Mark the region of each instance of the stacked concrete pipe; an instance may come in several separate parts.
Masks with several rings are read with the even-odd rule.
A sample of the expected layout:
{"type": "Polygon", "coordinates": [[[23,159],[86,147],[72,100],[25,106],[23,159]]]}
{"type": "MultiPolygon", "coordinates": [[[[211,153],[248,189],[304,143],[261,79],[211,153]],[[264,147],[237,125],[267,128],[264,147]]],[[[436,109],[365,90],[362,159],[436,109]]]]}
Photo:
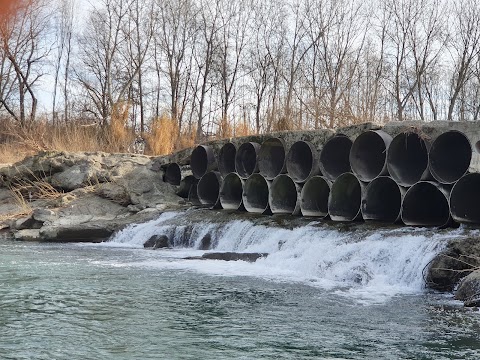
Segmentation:
{"type": "Polygon", "coordinates": [[[276,176],[270,187],[269,196],[269,205],[273,214],[283,214],[300,215],[300,202],[302,186],[297,183],[287,174],[281,174],[276,176]]]}
{"type": "Polygon", "coordinates": [[[301,212],[303,216],[308,216],[324,218],[328,217],[328,202],[331,186],[331,182],[321,176],[313,176],[305,183],[302,189],[300,202],[301,212]]]}
{"type": "Polygon", "coordinates": [[[379,176],[388,174],[387,165],[387,151],[392,141],[392,137],[383,131],[379,130],[370,130],[359,135],[355,140],[352,145],[349,157],[352,171],[360,181],[368,182],[379,176]]]}
{"type": "Polygon", "coordinates": [[[320,154],[320,168],[321,172],[325,178],[331,181],[335,181],[337,177],[345,173],[352,171],[350,163],[350,153],[352,146],[352,141],[346,136],[341,134],[333,137],[326,142],[320,154]]]}
{"type": "Polygon", "coordinates": [[[166,165],[163,181],[168,183],[172,185],[179,186],[181,182],[182,178],[182,175],[180,167],[177,163],[170,163],[166,165]]]}
{"type": "Polygon", "coordinates": [[[362,196],[365,186],[353,173],[344,173],[337,178],[333,184],[329,195],[328,206],[328,211],[331,219],[335,221],[341,221],[348,222],[362,219],[361,210],[362,196]]]}
{"type": "Polygon", "coordinates": [[[233,143],[229,142],[222,146],[219,152],[218,159],[218,169],[221,175],[225,177],[230,173],[236,172],[235,165],[235,161],[237,149],[233,143]]]}
{"type": "Polygon", "coordinates": [[[248,177],[244,183],[243,188],[243,195],[242,193],[243,204],[245,208],[248,212],[255,213],[266,214],[270,213],[269,202],[269,194],[271,182],[267,180],[261,175],[256,172],[248,177]]]}
{"type": "Polygon", "coordinates": [[[224,177],[222,185],[220,191],[220,202],[223,208],[224,209],[237,210],[244,209],[242,197],[243,193],[243,188],[244,180],[239,177],[237,173],[231,172],[224,177]]]}
{"type": "Polygon", "coordinates": [[[402,201],[407,189],[400,186],[390,177],[386,176],[380,176],[371,181],[366,187],[364,196],[362,202],[362,216],[364,220],[370,220],[380,222],[393,223],[398,222],[401,218],[402,201]]]}
{"type": "Polygon", "coordinates": [[[198,179],[202,178],[207,172],[217,170],[217,164],[214,152],[212,147],[207,145],[199,145],[192,151],[191,156],[190,164],[193,175],[198,179]]]}
{"type": "Polygon", "coordinates": [[[452,218],[456,221],[462,223],[467,223],[480,224],[480,173],[473,173],[465,175],[456,182],[451,191],[449,201],[452,218]]]}
{"type": "Polygon", "coordinates": [[[286,145],[284,140],[280,138],[269,138],[263,142],[258,153],[258,165],[259,173],[263,176],[268,180],[272,180],[278,175],[286,172],[286,145]]]}
{"type": "Polygon", "coordinates": [[[197,186],[197,190],[198,198],[201,204],[207,206],[215,208],[221,207],[220,200],[220,189],[222,185],[222,179],[220,173],[216,171],[210,171],[205,174],[199,181],[197,186]]]}
{"type": "Polygon", "coordinates": [[[188,175],[181,180],[176,192],[177,195],[183,198],[188,198],[190,191],[192,186],[197,186],[195,185],[199,182],[198,181],[193,175],[188,175]]]}
{"type": "Polygon", "coordinates": [[[238,149],[235,156],[235,166],[237,174],[243,179],[247,179],[251,175],[258,172],[258,164],[257,159],[258,153],[260,149],[260,144],[253,142],[248,142],[242,144],[238,149]]]}
{"type": "Polygon", "coordinates": [[[400,186],[409,187],[420,181],[431,179],[429,168],[429,154],[430,144],[428,140],[420,134],[413,132],[405,132],[398,134],[391,142],[387,154],[387,167],[390,175],[400,186]]]}
{"type": "Polygon", "coordinates": [[[287,172],[294,182],[302,184],[311,177],[320,173],[319,159],[319,155],[317,150],[313,144],[307,141],[296,141],[290,148],[287,155],[286,164],[287,172]]]}

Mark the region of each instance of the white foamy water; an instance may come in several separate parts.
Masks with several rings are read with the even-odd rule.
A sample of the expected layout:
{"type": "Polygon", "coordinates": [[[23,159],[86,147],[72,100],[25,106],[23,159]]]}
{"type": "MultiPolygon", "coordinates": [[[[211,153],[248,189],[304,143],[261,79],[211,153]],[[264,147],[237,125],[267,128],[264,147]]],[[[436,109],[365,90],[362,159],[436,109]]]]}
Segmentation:
{"type": "Polygon", "coordinates": [[[440,232],[430,229],[401,228],[380,230],[374,233],[370,231],[340,231],[314,223],[301,227],[290,229],[257,225],[245,220],[237,220],[222,224],[198,223],[189,226],[180,221],[181,225],[176,225],[174,220],[188,216],[188,213],[179,213],[171,212],[162,214],[158,219],[142,224],[130,226],[117,234],[106,246],[142,248],[144,243],[153,235],[167,234],[175,245],[175,250],[161,250],[145,252],[145,256],[137,261],[121,264],[123,266],[142,266],[166,269],[189,270],[211,275],[228,276],[253,276],[280,282],[300,282],[332,291],[343,296],[352,297],[362,303],[375,303],[384,301],[398,294],[417,294],[424,290],[423,270],[437,253],[443,249],[448,239],[462,236],[462,230],[453,230],[440,232]],[[184,260],[185,256],[201,256],[205,251],[198,250],[203,237],[210,233],[214,252],[224,252],[269,253],[268,257],[259,259],[254,264],[242,261],[230,262],[214,260],[184,260]]]}

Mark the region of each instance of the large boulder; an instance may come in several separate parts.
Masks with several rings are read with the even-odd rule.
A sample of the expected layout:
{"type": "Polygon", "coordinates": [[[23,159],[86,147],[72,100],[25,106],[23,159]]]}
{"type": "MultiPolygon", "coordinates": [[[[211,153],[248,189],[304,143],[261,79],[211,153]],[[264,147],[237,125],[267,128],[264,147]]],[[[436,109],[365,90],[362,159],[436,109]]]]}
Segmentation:
{"type": "Polygon", "coordinates": [[[470,238],[450,241],[447,248],[435,257],[430,264],[427,270],[426,277],[426,283],[429,288],[441,291],[452,291],[457,283],[464,277],[471,273],[474,269],[480,266],[480,238],[470,238]]]}
{"type": "Polygon", "coordinates": [[[480,271],[476,270],[464,278],[460,283],[455,293],[455,299],[460,300],[464,302],[465,306],[480,306],[480,271]]]}
{"type": "Polygon", "coordinates": [[[144,248],[150,248],[154,249],[165,248],[169,248],[170,246],[170,241],[167,235],[152,235],[144,244],[144,248]]]}

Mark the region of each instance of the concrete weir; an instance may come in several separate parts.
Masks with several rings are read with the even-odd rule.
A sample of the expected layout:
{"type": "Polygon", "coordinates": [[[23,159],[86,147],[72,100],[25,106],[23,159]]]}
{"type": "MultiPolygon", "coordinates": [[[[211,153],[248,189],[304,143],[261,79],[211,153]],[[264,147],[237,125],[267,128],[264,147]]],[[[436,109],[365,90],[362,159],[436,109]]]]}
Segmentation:
{"type": "Polygon", "coordinates": [[[235,167],[238,174],[242,179],[246,179],[254,173],[258,172],[258,167],[257,156],[260,149],[260,144],[253,142],[248,142],[242,144],[238,149],[236,153],[235,160],[235,167]]]}
{"type": "Polygon", "coordinates": [[[320,173],[319,159],[319,155],[317,150],[312,143],[305,141],[296,141],[291,147],[287,155],[286,165],[287,171],[291,178],[297,183],[303,183],[310,177],[320,173]]]}
{"type": "Polygon", "coordinates": [[[181,170],[180,166],[176,163],[169,163],[166,167],[164,176],[163,181],[168,183],[172,185],[176,185],[176,186],[180,185],[182,179],[180,178],[182,177],[181,170]]]}
{"type": "Polygon", "coordinates": [[[443,184],[452,184],[459,180],[462,176],[466,174],[469,168],[472,157],[472,148],[469,140],[462,132],[453,130],[441,134],[433,141],[429,154],[429,168],[432,175],[437,181],[443,184]]]}
{"type": "Polygon", "coordinates": [[[366,187],[364,196],[362,202],[362,215],[364,220],[369,220],[390,223],[394,223],[400,220],[401,216],[401,211],[402,199],[406,191],[406,189],[400,186],[391,178],[387,176],[382,176],[375,179],[366,187]]]}
{"type": "Polygon", "coordinates": [[[262,175],[255,173],[246,179],[244,183],[242,196],[244,208],[249,212],[254,213],[266,214],[270,212],[269,205],[269,198],[270,182],[265,179],[262,175]]]}
{"type": "Polygon", "coordinates": [[[244,207],[242,205],[243,201],[242,199],[243,189],[243,181],[237,174],[232,172],[225,176],[220,191],[220,203],[224,209],[238,210],[244,207]]]}
{"type": "Polygon", "coordinates": [[[388,149],[392,140],[391,136],[385,132],[380,130],[370,130],[363,133],[356,138],[352,145],[349,157],[350,162],[353,173],[362,181],[368,182],[379,176],[388,174],[386,161],[388,149]]]}
{"type": "Polygon", "coordinates": [[[258,155],[258,165],[259,173],[263,176],[268,180],[272,180],[278,175],[286,172],[286,145],[283,139],[279,138],[269,138],[263,142],[260,148],[258,155]]]}
{"type": "Polygon", "coordinates": [[[205,145],[199,145],[192,151],[191,155],[190,164],[193,175],[195,178],[199,179],[207,173],[207,172],[212,171],[217,169],[217,164],[214,152],[211,146],[205,145]]]}
{"type": "Polygon", "coordinates": [[[271,185],[269,195],[269,202],[270,208],[273,214],[289,214],[296,215],[300,214],[300,200],[302,187],[298,184],[294,182],[290,176],[286,174],[283,174],[276,176],[271,185]]]}
{"type": "Polygon", "coordinates": [[[464,176],[454,185],[450,194],[450,209],[452,217],[455,221],[462,223],[467,223],[480,224],[480,173],[472,173],[464,176]]]}
{"type": "Polygon", "coordinates": [[[429,158],[428,154],[430,146],[429,142],[420,135],[413,132],[405,132],[397,135],[392,141],[388,150],[387,157],[387,164],[390,175],[398,184],[405,187],[409,187],[422,180],[426,180],[431,178],[430,173],[428,168],[429,158]]]}
{"type": "Polygon", "coordinates": [[[220,188],[222,184],[222,179],[220,173],[216,171],[210,171],[203,176],[199,181],[197,187],[197,193],[201,204],[213,207],[219,207],[220,205],[219,197],[220,193],[220,188]]]}
{"type": "Polygon", "coordinates": [[[328,200],[330,192],[331,184],[328,180],[321,176],[313,176],[303,186],[300,198],[300,205],[303,216],[319,217],[324,218],[328,216],[328,200]]]}
{"type": "Polygon", "coordinates": [[[363,189],[365,185],[352,173],[345,173],[338,177],[333,184],[329,195],[328,206],[329,214],[332,220],[337,221],[352,221],[361,219],[361,206],[363,189]]]}
{"type": "Polygon", "coordinates": [[[435,182],[425,181],[420,181],[409,188],[405,195],[403,200],[401,217],[403,222],[407,225],[414,226],[437,226],[442,227],[448,225],[450,221],[450,209],[448,199],[449,195],[447,190],[435,182]]]}
{"type": "Polygon", "coordinates": [[[227,176],[228,174],[236,171],[235,166],[235,160],[237,149],[233,143],[229,142],[224,145],[221,148],[218,155],[218,169],[220,173],[223,177],[227,176]]]}
{"type": "Polygon", "coordinates": [[[336,178],[344,173],[351,172],[351,168],[349,156],[352,145],[352,141],[346,136],[340,134],[333,137],[326,142],[320,154],[320,169],[324,177],[333,182],[336,178]]]}

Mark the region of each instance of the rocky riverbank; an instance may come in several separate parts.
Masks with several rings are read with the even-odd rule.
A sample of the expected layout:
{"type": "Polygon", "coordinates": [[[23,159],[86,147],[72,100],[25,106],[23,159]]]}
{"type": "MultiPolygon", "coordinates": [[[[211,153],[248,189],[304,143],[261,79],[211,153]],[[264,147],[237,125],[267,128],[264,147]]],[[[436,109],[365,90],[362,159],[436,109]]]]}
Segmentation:
{"type": "MultiPolygon", "coordinates": [[[[115,232],[132,223],[140,223],[156,218],[166,210],[184,211],[192,206],[176,194],[176,187],[163,181],[165,165],[172,161],[188,166],[190,149],[167,157],[152,157],[128,154],[42,152],[17,164],[0,166],[0,236],[6,239],[22,241],[73,242],[103,242],[115,232]]],[[[480,236],[477,230],[469,229],[467,238],[454,236],[443,252],[432,261],[425,275],[427,286],[438,291],[454,291],[458,286],[457,298],[472,306],[480,305],[480,276],[477,270],[480,265],[480,236]]],[[[287,216],[265,216],[236,212],[203,210],[195,212],[192,219],[203,222],[221,222],[227,219],[247,218],[262,226],[298,227],[309,223],[312,219],[287,216]]],[[[376,225],[360,223],[340,223],[326,222],[324,226],[351,231],[352,229],[373,234],[376,225]]],[[[289,133],[285,140],[291,142],[300,139],[319,139],[323,141],[332,135],[331,131],[289,133]]],[[[354,139],[361,131],[378,128],[370,123],[361,126],[342,129],[342,133],[354,139]]],[[[394,133],[411,125],[403,124],[400,128],[390,125],[384,129],[394,133]]],[[[218,149],[224,142],[218,141],[211,144],[218,149]]],[[[265,137],[247,139],[261,142],[265,137]]],[[[213,248],[212,244],[206,243],[205,249],[213,248]]],[[[431,132],[435,127],[424,127],[431,132]]]]}

